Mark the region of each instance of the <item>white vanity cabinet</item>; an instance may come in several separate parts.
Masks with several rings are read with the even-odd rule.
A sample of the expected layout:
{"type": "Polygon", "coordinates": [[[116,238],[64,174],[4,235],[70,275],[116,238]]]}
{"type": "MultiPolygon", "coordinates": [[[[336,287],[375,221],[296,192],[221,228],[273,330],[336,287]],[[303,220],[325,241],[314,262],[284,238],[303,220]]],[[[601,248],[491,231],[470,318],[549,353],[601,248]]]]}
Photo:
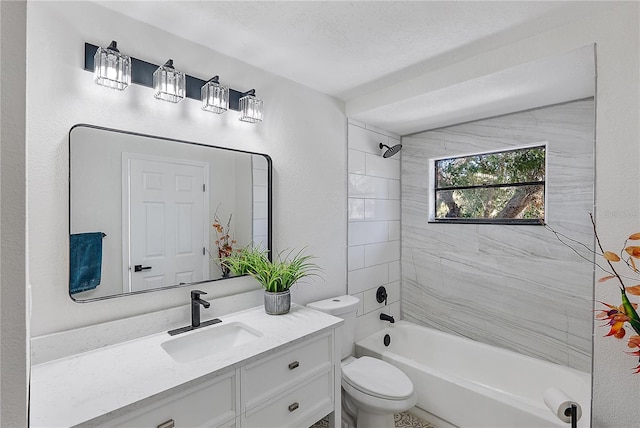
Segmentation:
{"type": "Polygon", "coordinates": [[[307,427],[333,411],[334,394],[333,335],[329,332],[313,338],[242,366],[232,371],[172,396],[142,407],[101,425],[104,428],[121,427],[144,428],[176,428],[199,427],[216,428],[221,427],[266,428],[307,427]]]}
{"type": "Polygon", "coordinates": [[[240,426],[248,428],[281,427],[302,427],[309,426],[333,410],[334,396],[334,348],[332,335],[327,333],[242,367],[241,372],[243,417],[240,426]]]}
{"type": "Polygon", "coordinates": [[[208,381],[172,396],[129,412],[122,416],[99,425],[103,428],[120,427],[143,428],[180,428],[193,427],[212,428],[235,427],[239,398],[239,384],[237,374],[237,369],[208,381]]]}
{"type": "MultiPolygon", "coordinates": [[[[342,319],[293,304],[290,314],[278,316],[267,315],[261,306],[225,316],[222,323],[203,329],[202,341],[215,336],[214,329],[239,323],[260,333],[249,342],[214,349],[211,353],[187,361],[175,360],[162,346],[170,337],[164,332],[45,362],[32,366],[30,405],[30,428],[75,427],[190,428],[194,427],[239,428],[306,428],[330,413],[330,426],[339,426],[341,410],[340,389],[340,341],[337,335],[342,319]]],[[[228,330],[220,328],[221,335],[228,330]]]]}

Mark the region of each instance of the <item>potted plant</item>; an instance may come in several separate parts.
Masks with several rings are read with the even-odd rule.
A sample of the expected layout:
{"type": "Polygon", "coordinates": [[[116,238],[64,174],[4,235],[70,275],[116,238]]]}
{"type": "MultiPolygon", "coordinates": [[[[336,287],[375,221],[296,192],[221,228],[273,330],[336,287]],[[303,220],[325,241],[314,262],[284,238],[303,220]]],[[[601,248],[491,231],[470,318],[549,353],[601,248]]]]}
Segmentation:
{"type": "Polygon", "coordinates": [[[311,262],[312,256],[303,254],[303,250],[295,252],[291,250],[278,253],[273,260],[269,260],[268,251],[260,248],[249,246],[224,258],[224,264],[236,275],[249,274],[259,282],[265,290],[264,303],[266,313],[273,315],[286,314],[290,308],[290,287],[300,280],[306,277],[317,276],[320,269],[317,265],[311,262]]]}

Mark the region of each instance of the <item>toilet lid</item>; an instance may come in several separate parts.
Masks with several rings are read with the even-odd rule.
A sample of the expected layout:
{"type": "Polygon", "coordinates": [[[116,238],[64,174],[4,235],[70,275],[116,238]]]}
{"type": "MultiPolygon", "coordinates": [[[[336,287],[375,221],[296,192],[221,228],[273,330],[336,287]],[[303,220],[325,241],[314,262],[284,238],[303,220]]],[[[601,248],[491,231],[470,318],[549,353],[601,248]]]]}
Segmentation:
{"type": "Polygon", "coordinates": [[[364,356],[343,367],[342,370],[342,376],[343,380],[356,389],[366,394],[385,399],[401,400],[410,397],[413,393],[413,385],[411,381],[401,370],[386,362],[375,358],[364,356]]]}

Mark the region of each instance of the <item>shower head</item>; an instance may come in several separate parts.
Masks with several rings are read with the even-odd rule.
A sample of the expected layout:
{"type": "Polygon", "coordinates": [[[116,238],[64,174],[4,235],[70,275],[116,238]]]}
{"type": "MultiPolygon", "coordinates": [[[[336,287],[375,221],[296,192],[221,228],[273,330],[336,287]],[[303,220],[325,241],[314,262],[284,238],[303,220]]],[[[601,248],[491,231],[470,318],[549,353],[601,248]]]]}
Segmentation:
{"type": "Polygon", "coordinates": [[[383,154],[383,158],[388,158],[394,155],[399,152],[402,148],[402,144],[397,144],[392,147],[388,147],[390,146],[380,143],[378,148],[383,149],[385,146],[387,149],[383,154]]]}

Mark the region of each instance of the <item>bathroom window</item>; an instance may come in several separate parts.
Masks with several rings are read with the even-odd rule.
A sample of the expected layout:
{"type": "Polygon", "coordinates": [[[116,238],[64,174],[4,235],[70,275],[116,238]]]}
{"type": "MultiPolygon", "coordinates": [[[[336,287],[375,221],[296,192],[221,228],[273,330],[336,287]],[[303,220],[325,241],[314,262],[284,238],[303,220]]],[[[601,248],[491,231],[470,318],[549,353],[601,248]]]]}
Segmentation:
{"type": "Polygon", "coordinates": [[[431,222],[438,222],[510,224],[539,224],[544,219],[545,207],[545,176],[546,164],[545,159],[546,145],[539,146],[432,160],[433,193],[432,198],[434,203],[431,218],[431,222]]]}

